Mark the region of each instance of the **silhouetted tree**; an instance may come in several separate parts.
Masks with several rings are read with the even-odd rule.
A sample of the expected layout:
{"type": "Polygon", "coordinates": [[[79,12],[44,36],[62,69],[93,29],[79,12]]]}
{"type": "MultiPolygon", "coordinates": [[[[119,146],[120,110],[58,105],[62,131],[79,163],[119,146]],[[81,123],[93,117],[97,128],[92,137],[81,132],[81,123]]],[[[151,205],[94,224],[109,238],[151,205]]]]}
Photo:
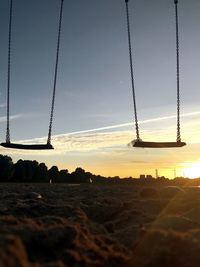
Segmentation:
{"type": "Polygon", "coordinates": [[[14,170],[14,165],[12,161],[11,157],[4,155],[0,155],[0,181],[3,182],[10,181],[12,178],[14,170]]]}
{"type": "Polygon", "coordinates": [[[85,170],[79,167],[78,166],[75,171],[71,173],[73,183],[90,183],[91,173],[87,172],[85,172],[85,170]]]}
{"type": "Polygon", "coordinates": [[[25,170],[25,182],[32,182],[33,180],[33,167],[34,163],[33,162],[29,160],[25,160],[24,162],[25,170]]]}
{"type": "Polygon", "coordinates": [[[64,170],[60,170],[59,173],[58,178],[57,176],[56,180],[53,180],[57,183],[70,183],[70,175],[67,169],[62,169],[64,170]]]}
{"type": "Polygon", "coordinates": [[[47,182],[49,181],[48,176],[48,170],[45,164],[44,163],[40,163],[40,164],[36,161],[24,160],[26,161],[20,160],[13,166],[15,167],[13,181],[26,182],[47,182]]]}
{"type": "Polygon", "coordinates": [[[44,182],[49,182],[49,175],[47,165],[46,167],[45,163],[40,163],[37,167],[36,171],[37,169],[37,171],[33,178],[34,181],[37,182],[41,182],[46,183],[44,182]]]}
{"type": "Polygon", "coordinates": [[[48,175],[50,180],[53,182],[56,182],[54,181],[58,180],[59,176],[59,171],[57,166],[52,166],[48,171],[48,175]]]}
{"type": "Polygon", "coordinates": [[[107,178],[100,175],[93,175],[92,178],[92,182],[95,183],[99,184],[104,183],[106,183],[107,179],[107,178]]]}
{"type": "Polygon", "coordinates": [[[31,179],[32,181],[36,181],[39,180],[39,174],[40,176],[39,169],[39,163],[35,160],[33,161],[31,161],[32,176],[31,179]]]}
{"type": "Polygon", "coordinates": [[[25,168],[24,161],[20,159],[20,161],[19,159],[15,165],[14,165],[15,167],[13,180],[16,182],[19,182],[17,181],[21,182],[25,181],[26,177],[26,173],[25,168]]]}

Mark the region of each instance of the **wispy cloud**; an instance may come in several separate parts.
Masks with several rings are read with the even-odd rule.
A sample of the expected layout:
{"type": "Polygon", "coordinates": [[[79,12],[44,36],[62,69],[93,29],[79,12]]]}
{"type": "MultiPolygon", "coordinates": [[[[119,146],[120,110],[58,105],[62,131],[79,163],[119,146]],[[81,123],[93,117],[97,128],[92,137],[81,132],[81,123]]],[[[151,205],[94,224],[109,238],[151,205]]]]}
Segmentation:
{"type": "MultiPolygon", "coordinates": [[[[12,115],[10,116],[10,120],[13,120],[18,119],[24,117],[24,114],[15,114],[17,115],[12,115]]],[[[0,122],[6,122],[7,118],[6,116],[2,116],[1,118],[0,116],[0,122]]]]}
{"type": "MultiPolygon", "coordinates": [[[[91,129],[79,131],[76,131],[64,134],[56,135],[54,136],[57,137],[67,135],[73,135],[85,133],[95,132],[109,130],[115,129],[122,128],[135,125],[134,124],[134,122],[130,122],[121,124],[113,125],[102,127],[91,129]]],[[[146,124],[156,122],[165,121],[173,119],[177,118],[176,117],[176,115],[169,115],[171,116],[166,116],[149,119],[139,121],[139,124],[146,124]]],[[[188,117],[192,117],[200,115],[200,111],[195,111],[197,112],[192,112],[183,114],[182,113],[181,118],[188,117]]]]}
{"type": "MultiPolygon", "coordinates": [[[[56,154],[61,154],[70,152],[99,151],[103,149],[110,148],[114,149],[118,148],[122,153],[125,148],[125,153],[127,153],[127,149],[126,145],[132,140],[134,139],[134,133],[131,129],[135,123],[131,122],[126,123],[108,126],[85,130],[66,133],[64,134],[54,135],[52,138],[52,142],[55,148],[56,149],[49,154],[55,155],[56,154]],[[116,130],[121,128],[121,130],[116,130]]],[[[171,138],[175,139],[175,127],[168,126],[168,128],[163,128],[159,123],[159,129],[156,129],[156,140],[160,141],[161,140],[165,141],[171,138]]],[[[151,124],[155,122],[169,121],[176,118],[176,115],[171,115],[169,116],[159,117],[140,121],[139,124],[151,124]]],[[[141,131],[141,135],[150,140],[155,140],[155,130],[149,129],[141,131]]],[[[19,143],[29,144],[34,143],[46,143],[46,137],[24,140],[19,141],[19,143]]],[[[197,112],[193,112],[182,114],[182,118],[190,118],[190,123],[193,118],[200,115],[200,111],[195,111],[197,112]]],[[[43,154],[48,155],[50,151],[15,151],[18,153],[38,154],[43,154]]],[[[190,127],[191,130],[191,123],[187,124],[187,132],[190,127]]],[[[23,115],[15,115],[13,119],[21,116],[23,115]]],[[[195,129],[194,125],[192,129],[195,129]]]]}
{"type": "Polygon", "coordinates": [[[2,108],[7,107],[5,106],[7,105],[5,101],[4,103],[0,103],[0,108],[2,108]]]}
{"type": "MultiPolygon", "coordinates": [[[[128,147],[127,144],[134,139],[135,133],[133,128],[134,124],[132,122],[102,127],[56,135],[52,136],[52,143],[55,149],[50,151],[40,151],[16,150],[1,148],[1,153],[5,153],[13,157],[14,160],[18,160],[19,158],[30,159],[43,160],[48,163],[64,167],[67,161],[68,167],[72,169],[79,165],[96,173],[100,173],[106,175],[129,175],[133,174],[137,176],[142,172],[146,170],[150,173],[154,174],[155,168],[159,168],[160,172],[170,176],[174,173],[171,171],[175,168],[182,170],[184,162],[195,162],[200,160],[199,152],[200,148],[200,137],[199,139],[200,126],[199,111],[196,112],[186,113],[182,115],[183,122],[182,127],[183,140],[187,142],[187,146],[180,149],[144,149],[128,147]]],[[[176,126],[174,123],[175,115],[160,117],[141,121],[140,124],[146,124],[141,131],[141,136],[144,140],[167,141],[175,140],[176,136],[176,126]],[[154,122],[160,122],[155,125],[154,122]]],[[[46,143],[46,137],[25,140],[19,140],[18,143],[29,144],[46,143]]]]}

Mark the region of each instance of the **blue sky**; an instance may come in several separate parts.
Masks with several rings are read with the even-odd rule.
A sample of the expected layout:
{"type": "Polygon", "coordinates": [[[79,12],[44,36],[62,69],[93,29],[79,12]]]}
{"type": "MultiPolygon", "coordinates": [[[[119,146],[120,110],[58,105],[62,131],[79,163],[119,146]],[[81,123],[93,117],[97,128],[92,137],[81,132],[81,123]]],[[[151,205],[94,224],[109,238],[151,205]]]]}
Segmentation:
{"type": "MultiPolygon", "coordinates": [[[[177,150],[138,150],[127,148],[126,144],[134,138],[132,97],[130,83],[125,10],[124,0],[64,0],[63,25],[56,99],[55,118],[53,124],[53,143],[56,149],[51,152],[31,152],[7,150],[1,149],[1,152],[12,156],[15,161],[20,158],[25,158],[45,161],[48,165],[57,164],[61,168],[67,167],[71,170],[77,166],[81,166],[93,172],[108,175],[137,175],[141,172],[149,172],[154,174],[154,169],[158,167],[163,174],[172,175],[171,169],[175,167],[182,169],[184,165],[197,163],[200,158],[196,150],[199,146],[199,107],[200,95],[198,86],[200,81],[199,73],[200,65],[200,55],[199,50],[200,38],[198,34],[200,19],[200,2],[196,0],[179,0],[180,34],[181,92],[182,133],[183,139],[190,144],[185,148],[177,150]],[[102,128],[109,127],[103,130],[85,131],[102,128]],[[74,134],[68,133],[81,132],[74,134]]],[[[15,141],[37,142],[47,135],[54,69],[58,20],[60,1],[50,0],[14,0],[12,53],[11,80],[11,138],[15,141]]],[[[176,140],[176,121],[173,117],[176,113],[176,78],[174,10],[173,0],[130,0],[131,31],[134,54],[134,69],[139,121],[150,120],[141,124],[142,139],[176,140]]],[[[0,105],[1,140],[5,140],[6,91],[7,51],[9,0],[0,0],[0,30],[1,34],[0,55],[0,94],[1,98],[0,105]]]]}

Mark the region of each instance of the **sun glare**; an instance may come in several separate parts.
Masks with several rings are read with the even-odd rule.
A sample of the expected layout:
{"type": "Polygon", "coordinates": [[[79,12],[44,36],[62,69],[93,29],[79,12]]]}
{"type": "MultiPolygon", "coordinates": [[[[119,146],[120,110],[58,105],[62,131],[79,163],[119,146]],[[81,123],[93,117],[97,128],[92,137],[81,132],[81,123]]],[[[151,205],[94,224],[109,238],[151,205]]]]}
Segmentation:
{"type": "Polygon", "coordinates": [[[195,164],[191,164],[191,167],[185,168],[183,169],[184,173],[184,176],[190,178],[196,178],[200,177],[200,163],[193,163],[195,164]]]}

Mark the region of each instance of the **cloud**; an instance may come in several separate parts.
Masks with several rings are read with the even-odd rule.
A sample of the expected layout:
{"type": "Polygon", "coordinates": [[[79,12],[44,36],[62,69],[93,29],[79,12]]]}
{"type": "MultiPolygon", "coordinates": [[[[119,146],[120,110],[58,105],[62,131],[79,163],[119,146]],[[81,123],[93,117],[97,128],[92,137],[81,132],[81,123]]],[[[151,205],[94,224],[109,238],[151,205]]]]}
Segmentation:
{"type": "MultiPolygon", "coordinates": [[[[17,115],[12,115],[10,116],[10,120],[13,120],[18,119],[24,117],[24,115],[22,114],[15,114],[17,115]]],[[[2,116],[1,118],[0,116],[0,122],[6,122],[7,121],[7,117],[6,116],[2,116]]]]}
{"type": "Polygon", "coordinates": [[[5,102],[0,104],[0,108],[3,108],[7,106],[7,103],[5,102]]]}
{"type": "MultiPolygon", "coordinates": [[[[97,128],[79,131],[56,135],[52,136],[52,143],[56,150],[50,152],[48,151],[26,151],[12,150],[13,153],[24,154],[26,153],[31,154],[49,155],[62,154],[73,152],[102,151],[100,152],[107,150],[110,154],[113,150],[117,154],[126,154],[128,150],[127,145],[130,141],[134,139],[134,133],[133,129],[134,123],[132,122],[125,123],[97,128]],[[125,129],[117,130],[121,128],[125,129]]],[[[153,140],[160,141],[175,140],[176,136],[175,135],[176,127],[171,127],[171,122],[167,127],[163,127],[160,123],[158,129],[146,129],[141,131],[141,136],[144,137],[144,140],[153,140]]],[[[200,114],[199,110],[195,112],[192,112],[183,114],[181,118],[189,118],[190,120],[186,124],[184,128],[184,133],[187,129],[191,134],[191,131],[191,129],[196,130],[193,124],[192,128],[192,119],[200,114]]],[[[176,118],[175,114],[168,116],[160,117],[139,121],[140,125],[143,124],[151,124],[155,122],[160,122],[169,121],[176,118]]],[[[22,140],[18,143],[30,144],[32,143],[37,144],[42,143],[46,143],[46,137],[27,140],[22,140]]],[[[191,135],[190,133],[188,136],[185,141],[191,141],[191,135]]],[[[18,118],[22,116],[21,114],[12,117],[12,119],[18,118]]],[[[154,149],[154,154],[161,153],[159,148],[157,153],[154,149]]],[[[195,141],[200,142],[197,134],[195,141]]],[[[141,150],[137,149],[137,154],[141,152],[141,150]]]]}
{"type": "MultiPolygon", "coordinates": [[[[48,155],[63,154],[71,152],[83,152],[90,151],[99,150],[110,147],[124,146],[131,138],[133,134],[129,131],[120,131],[116,132],[96,133],[88,133],[76,135],[61,135],[52,137],[52,143],[55,149],[54,151],[36,151],[16,150],[12,150],[13,153],[22,154],[37,154],[48,155]]],[[[46,137],[44,138],[38,138],[30,140],[23,140],[17,142],[27,144],[32,144],[46,143],[46,137]]]]}
{"type": "MultiPolygon", "coordinates": [[[[79,131],[72,132],[64,134],[56,135],[55,136],[55,137],[67,135],[75,135],[85,133],[95,132],[109,130],[115,129],[122,128],[130,126],[134,126],[134,122],[129,122],[127,123],[126,123],[114,125],[102,127],[91,129],[79,131]]],[[[166,116],[155,118],[143,120],[139,121],[139,124],[146,124],[155,122],[166,121],[173,119],[176,119],[176,115],[169,115],[171,116],[166,116]]],[[[181,118],[192,117],[200,115],[200,111],[195,111],[197,112],[192,112],[183,114],[182,113],[181,118]]]]}
{"type": "MultiPolygon", "coordinates": [[[[68,167],[75,168],[77,164],[96,173],[100,173],[104,175],[134,175],[138,176],[141,172],[146,172],[154,174],[155,169],[158,168],[161,173],[172,176],[174,168],[182,170],[185,162],[197,162],[200,158],[199,154],[200,148],[200,140],[199,136],[200,128],[199,118],[200,112],[183,113],[182,118],[186,118],[182,126],[183,139],[188,145],[180,149],[145,149],[128,147],[127,144],[135,138],[134,126],[132,122],[108,126],[92,129],[61,134],[52,136],[52,143],[55,149],[50,151],[38,151],[18,150],[1,148],[1,153],[5,153],[13,157],[16,162],[19,158],[28,159],[35,159],[41,161],[50,162],[54,164],[65,166],[67,161],[68,167]]],[[[141,130],[141,136],[143,140],[162,141],[171,141],[176,139],[176,124],[169,120],[177,118],[173,115],[145,120],[141,121],[141,124],[145,124],[145,130],[141,130]],[[155,122],[161,122],[157,125],[151,125],[155,122]]],[[[32,144],[46,143],[46,137],[26,140],[19,140],[18,143],[28,144],[32,144]]]]}

